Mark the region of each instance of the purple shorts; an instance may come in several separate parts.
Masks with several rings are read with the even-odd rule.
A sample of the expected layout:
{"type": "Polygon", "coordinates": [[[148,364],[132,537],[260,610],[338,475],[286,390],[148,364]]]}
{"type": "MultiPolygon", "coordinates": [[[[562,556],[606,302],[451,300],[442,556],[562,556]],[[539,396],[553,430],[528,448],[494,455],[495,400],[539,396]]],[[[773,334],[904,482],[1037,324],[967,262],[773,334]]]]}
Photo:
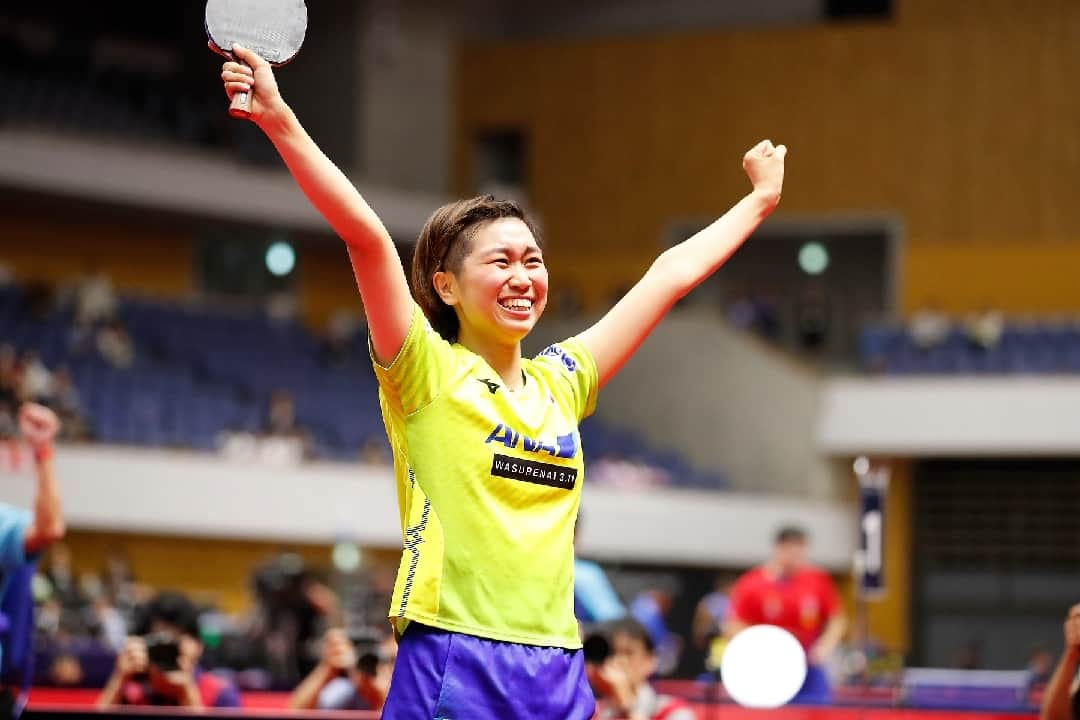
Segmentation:
{"type": "Polygon", "coordinates": [[[585,675],[583,651],[502,642],[437,629],[411,622],[400,641],[388,697],[382,713],[382,720],[510,720],[520,718],[535,720],[589,720],[594,715],[594,696],[585,675]]]}

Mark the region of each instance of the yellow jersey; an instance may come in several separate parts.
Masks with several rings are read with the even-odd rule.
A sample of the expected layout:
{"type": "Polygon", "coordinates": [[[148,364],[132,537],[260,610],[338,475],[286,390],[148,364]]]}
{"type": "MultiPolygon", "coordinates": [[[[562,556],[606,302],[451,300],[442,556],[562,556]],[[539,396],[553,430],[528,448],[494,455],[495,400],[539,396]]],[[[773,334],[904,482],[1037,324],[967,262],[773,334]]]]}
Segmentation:
{"type": "Polygon", "coordinates": [[[483,358],[459,344],[447,342],[431,328],[418,305],[414,307],[410,328],[399,354],[386,368],[375,362],[382,416],[392,450],[404,547],[389,614],[399,633],[410,620],[447,630],[503,641],[573,649],[581,647],[573,600],[574,527],[580,502],[584,465],[578,425],[595,407],[598,381],[595,360],[582,343],[573,338],[548,347],[535,358],[522,360],[524,386],[511,393],[483,358]]]}

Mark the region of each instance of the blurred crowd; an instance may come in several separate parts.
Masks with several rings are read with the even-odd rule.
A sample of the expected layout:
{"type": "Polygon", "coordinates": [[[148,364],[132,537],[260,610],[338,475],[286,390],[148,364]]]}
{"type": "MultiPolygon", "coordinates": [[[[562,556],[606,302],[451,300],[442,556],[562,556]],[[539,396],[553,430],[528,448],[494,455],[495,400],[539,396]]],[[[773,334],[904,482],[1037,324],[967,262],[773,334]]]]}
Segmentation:
{"type": "MultiPolygon", "coordinates": [[[[70,312],[72,319],[68,344],[73,356],[97,355],[115,369],[129,368],[134,360],[134,344],[117,313],[117,298],[107,274],[93,271],[69,286],[58,288],[43,282],[33,282],[26,286],[21,297],[21,313],[29,320],[43,321],[58,310],[70,312]]],[[[14,436],[16,410],[24,402],[34,402],[51,408],[62,421],[60,441],[82,441],[90,439],[93,433],[70,369],[65,363],[49,367],[36,349],[21,349],[0,338],[0,437],[14,436]]]]}
{"type": "MultiPolygon", "coordinates": [[[[240,614],[225,614],[214,602],[141,582],[127,555],[117,548],[108,553],[101,569],[76,573],[70,546],[59,541],[46,552],[33,584],[36,608],[36,684],[63,687],[101,688],[102,704],[152,702],[174,704],[198,696],[205,705],[232,703],[242,691],[289,691],[293,707],[350,708],[378,707],[385,693],[396,650],[386,615],[393,584],[393,571],[382,566],[350,570],[315,568],[293,553],[275,554],[250,571],[250,609],[240,614]]],[[[677,676],[689,644],[701,651],[725,634],[733,575],[700,600],[692,623],[673,610],[681,603],[679,584],[654,574],[617,590],[607,569],[581,556],[577,562],[576,613],[588,648],[591,636],[608,636],[609,650],[589,658],[594,666],[590,675],[599,697],[613,701],[639,695],[653,703],[649,680],[677,676]]],[[[715,670],[715,659],[707,654],[701,672],[715,670]]]]}
{"type": "Polygon", "coordinates": [[[386,685],[395,647],[385,615],[393,578],[384,571],[329,572],[306,564],[297,554],[275,554],[250,572],[250,610],[226,614],[214,600],[140,582],[123,550],[111,551],[100,571],[74,572],[70,547],[61,541],[50,547],[33,582],[35,609],[35,685],[100,689],[100,705],[147,704],[237,706],[242,691],[290,691],[297,706],[379,707],[373,687],[386,685]],[[334,679],[355,680],[353,695],[334,679]]]}
{"type": "MultiPolygon", "coordinates": [[[[385,617],[395,578],[391,567],[363,565],[351,570],[315,567],[289,552],[272,555],[249,572],[250,607],[241,613],[227,613],[207,597],[144,584],[123,549],[110,550],[99,570],[76,572],[70,547],[60,541],[48,548],[33,583],[36,610],[35,685],[98,690],[99,705],[152,704],[230,707],[238,705],[244,692],[287,692],[290,707],[314,709],[378,709],[385,698],[398,647],[385,617]]],[[[681,681],[720,689],[722,656],[730,639],[747,625],[774,624],[789,630],[805,649],[809,670],[807,681],[793,702],[812,706],[835,702],[838,688],[895,690],[903,681],[904,657],[859,633],[832,577],[811,562],[809,536],[800,527],[780,528],[766,560],[756,567],[716,572],[714,585],[692,597],[676,573],[655,570],[632,572],[598,563],[579,553],[575,563],[575,610],[584,644],[587,675],[598,700],[598,717],[664,717],[670,720],[693,720],[698,717],[676,688],[681,681]]],[[[1039,698],[1054,671],[1054,655],[1041,647],[1018,661],[1030,676],[1031,698],[1039,698]]],[[[956,669],[979,669],[978,657],[957,652],[956,669]]]]}

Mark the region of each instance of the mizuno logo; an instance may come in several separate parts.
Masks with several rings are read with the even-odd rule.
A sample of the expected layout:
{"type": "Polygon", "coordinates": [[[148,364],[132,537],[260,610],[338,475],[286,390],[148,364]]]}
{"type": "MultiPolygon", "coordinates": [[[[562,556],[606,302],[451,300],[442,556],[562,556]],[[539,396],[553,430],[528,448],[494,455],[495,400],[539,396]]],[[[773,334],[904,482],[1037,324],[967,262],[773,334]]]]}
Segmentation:
{"type": "Polygon", "coordinates": [[[476,378],[477,380],[485,385],[491,394],[495,394],[500,386],[494,382],[489,379],[483,378],[476,378]]]}

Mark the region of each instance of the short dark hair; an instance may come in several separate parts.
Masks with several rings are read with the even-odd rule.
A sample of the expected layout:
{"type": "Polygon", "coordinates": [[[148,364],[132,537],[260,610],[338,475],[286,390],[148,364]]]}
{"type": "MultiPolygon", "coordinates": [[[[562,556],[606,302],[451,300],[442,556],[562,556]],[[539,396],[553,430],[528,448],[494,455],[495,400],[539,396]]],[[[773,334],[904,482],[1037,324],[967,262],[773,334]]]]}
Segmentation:
{"type": "Polygon", "coordinates": [[[463,260],[470,250],[472,239],[477,229],[486,223],[505,218],[515,218],[524,222],[539,243],[540,239],[534,224],[516,203],[506,200],[497,200],[490,194],[445,204],[430,216],[418,237],[411,265],[411,281],[414,297],[433,328],[448,342],[456,341],[460,328],[456,311],[441,300],[432,283],[433,274],[440,271],[459,272],[463,260]]]}
{"type": "Polygon", "coordinates": [[[144,635],[150,632],[154,622],[162,622],[176,627],[181,633],[197,639],[200,637],[198,610],[186,595],[176,591],[166,590],[160,592],[136,613],[134,625],[135,634],[144,635]]]}
{"type": "Polygon", "coordinates": [[[616,635],[622,635],[642,643],[646,650],[651,655],[655,654],[655,645],[649,632],[641,622],[631,616],[625,616],[610,622],[605,629],[606,636],[613,640],[616,635]]]}
{"type": "Polygon", "coordinates": [[[805,529],[799,526],[792,525],[783,526],[775,535],[775,543],[779,544],[795,542],[804,543],[808,540],[808,534],[805,529]]]}

